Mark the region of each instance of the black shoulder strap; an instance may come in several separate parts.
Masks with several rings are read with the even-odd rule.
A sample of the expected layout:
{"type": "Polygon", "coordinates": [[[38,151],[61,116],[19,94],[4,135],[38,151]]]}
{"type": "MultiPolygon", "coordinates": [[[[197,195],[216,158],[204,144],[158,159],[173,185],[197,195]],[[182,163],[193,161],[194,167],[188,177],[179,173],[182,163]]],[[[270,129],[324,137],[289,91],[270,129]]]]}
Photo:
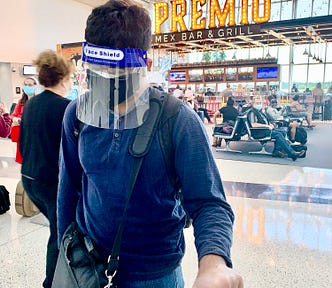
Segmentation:
{"type": "Polygon", "coordinates": [[[126,216],[130,200],[135,184],[138,175],[145,155],[147,154],[151,146],[152,140],[159,123],[159,119],[162,113],[162,105],[160,100],[160,93],[155,89],[150,89],[150,107],[148,117],[142,125],[136,129],[135,134],[131,143],[129,146],[129,152],[134,158],[128,185],[126,202],[125,205],[122,218],[119,226],[117,232],[112,249],[111,255],[109,257],[106,271],[105,272],[109,283],[106,287],[111,287],[113,277],[117,271],[123,231],[126,219],[126,216]]]}
{"type": "Polygon", "coordinates": [[[178,191],[181,187],[180,182],[176,174],[174,165],[175,161],[175,157],[173,141],[173,132],[175,123],[180,110],[180,106],[181,106],[183,102],[173,96],[166,94],[164,98],[163,105],[163,112],[160,119],[158,132],[161,146],[168,174],[173,185],[178,191]]]}
{"type": "Polygon", "coordinates": [[[147,118],[141,126],[137,128],[135,134],[129,147],[129,151],[132,156],[137,157],[141,157],[145,156],[148,152],[150,148],[152,141],[154,135],[157,129],[160,118],[162,114],[163,108],[162,104],[160,100],[160,94],[157,89],[151,88],[150,91],[150,98],[149,102],[150,106],[149,113],[147,118]]]}

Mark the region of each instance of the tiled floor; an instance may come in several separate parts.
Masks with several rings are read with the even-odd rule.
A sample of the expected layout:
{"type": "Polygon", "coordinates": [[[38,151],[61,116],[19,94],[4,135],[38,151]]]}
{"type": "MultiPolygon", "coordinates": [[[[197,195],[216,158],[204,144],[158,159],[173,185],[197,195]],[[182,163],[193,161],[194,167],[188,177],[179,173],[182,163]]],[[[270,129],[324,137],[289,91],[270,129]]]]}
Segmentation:
{"type": "MultiPolygon", "coordinates": [[[[234,266],[242,275],[247,288],[278,288],[283,287],[298,288],[313,287],[332,288],[332,170],[295,167],[290,165],[263,164],[217,159],[217,163],[224,182],[225,189],[236,216],[234,228],[234,243],[232,251],[234,266]],[[236,173],[240,169],[247,173],[236,173]]],[[[0,217],[0,288],[40,288],[44,273],[44,257],[48,230],[41,215],[30,218],[23,218],[16,214],[13,205],[10,211],[0,217]]],[[[19,166],[14,162],[15,146],[8,140],[0,140],[0,182],[10,191],[12,203],[14,203],[14,193],[16,184],[19,178],[19,166]]],[[[185,230],[187,242],[187,250],[183,263],[183,270],[187,287],[191,287],[197,270],[197,262],[191,227],[185,230]]]]}

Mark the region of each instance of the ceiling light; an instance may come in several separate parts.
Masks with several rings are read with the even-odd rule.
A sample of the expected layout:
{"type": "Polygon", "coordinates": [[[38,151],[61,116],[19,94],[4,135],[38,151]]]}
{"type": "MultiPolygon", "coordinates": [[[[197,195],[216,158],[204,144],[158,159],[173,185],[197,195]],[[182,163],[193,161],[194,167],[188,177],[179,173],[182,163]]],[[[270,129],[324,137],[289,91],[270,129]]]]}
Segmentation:
{"type": "Polygon", "coordinates": [[[265,57],[266,58],[271,58],[271,56],[269,52],[269,49],[265,57]]]}
{"type": "Polygon", "coordinates": [[[308,55],[308,54],[306,47],[303,53],[303,55],[308,55]]]}

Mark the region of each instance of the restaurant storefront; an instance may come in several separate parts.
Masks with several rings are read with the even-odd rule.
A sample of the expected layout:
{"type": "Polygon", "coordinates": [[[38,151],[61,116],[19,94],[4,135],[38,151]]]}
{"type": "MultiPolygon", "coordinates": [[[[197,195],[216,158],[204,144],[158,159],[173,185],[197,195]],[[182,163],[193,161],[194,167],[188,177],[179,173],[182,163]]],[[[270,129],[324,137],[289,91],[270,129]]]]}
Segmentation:
{"type": "Polygon", "coordinates": [[[222,91],[228,81],[234,89],[240,84],[251,93],[269,93],[276,90],[281,94],[289,93],[294,83],[301,92],[308,88],[312,90],[319,81],[325,92],[332,84],[332,0],[303,0],[299,1],[271,0],[228,0],[224,1],[204,0],[176,0],[172,1],[154,1],[154,23],[153,48],[151,55],[153,62],[153,70],[162,73],[163,81],[170,87],[178,84],[184,89],[189,86],[193,87],[196,91],[203,92],[210,88],[217,93],[222,91]],[[271,67],[268,74],[257,73],[267,67],[271,67]]]}

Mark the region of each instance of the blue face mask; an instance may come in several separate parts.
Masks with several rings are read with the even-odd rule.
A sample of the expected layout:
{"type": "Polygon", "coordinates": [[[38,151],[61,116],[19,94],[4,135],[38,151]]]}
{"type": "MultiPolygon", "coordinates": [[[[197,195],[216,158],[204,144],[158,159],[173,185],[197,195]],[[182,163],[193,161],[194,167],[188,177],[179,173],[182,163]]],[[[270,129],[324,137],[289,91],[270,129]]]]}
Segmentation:
{"type": "Polygon", "coordinates": [[[262,105],[261,104],[257,104],[255,107],[256,109],[261,110],[262,109],[262,105]]]}
{"type": "Polygon", "coordinates": [[[29,96],[33,96],[35,92],[35,88],[34,86],[30,86],[24,85],[23,88],[24,93],[28,95],[29,96]]]}
{"type": "Polygon", "coordinates": [[[78,94],[78,90],[74,88],[70,89],[72,90],[69,90],[65,96],[65,98],[70,99],[68,100],[73,100],[77,98],[78,94]]]}

